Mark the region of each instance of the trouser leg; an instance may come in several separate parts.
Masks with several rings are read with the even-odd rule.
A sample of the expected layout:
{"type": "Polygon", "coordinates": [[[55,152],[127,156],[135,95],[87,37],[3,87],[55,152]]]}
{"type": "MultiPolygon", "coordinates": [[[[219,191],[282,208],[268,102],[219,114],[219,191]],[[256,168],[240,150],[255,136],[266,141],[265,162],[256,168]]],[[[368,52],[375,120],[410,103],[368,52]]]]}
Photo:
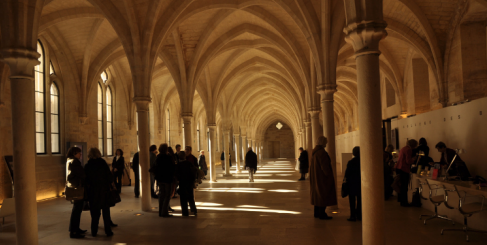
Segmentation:
{"type": "Polygon", "coordinates": [[[90,212],[92,218],[91,225],[91,231],[93,235],[97,234],[99,222],[99,220],[101,213],[101,209],[96,208],[92,208],[91,207],[90,212]]]}
{"type": "Polygon", "coordinates": [[[80,219],[82,212],[84,201],[82,200],[78,201],[74,201],[70,220],[69,231],[72,232],[76,232],[80,229],[79,227],[80,223],[80,219]]]}
{"type": "Polygon", "coordinates": [[[110,208],[108,207],[104,208],[103,207],[102,212],[103,216],[104,224],[105,233],[108,234],[112,232],[111,228],[112,220],[111,222],[110,208]]]}
{"type": "Polygon", "coordinates": [[[188,196],[188,200],[191,212],[196,213],[197,213],[196,205],[195,204],[194,195],[192,191],[192,189],[190,193],[188,196]]]}
{"type": "Polygon", "coordinates": [[[155,181],[154,177],[153,177],[151,173],[150,180],[151,188],[150,186],[151,191],[151,195],[152,197],[156,196],[154,187],[155,181]]]}
{"type": "Polygon", "coordinates": [[[408,194],[409,176],[410,178],[409,173],[404,172],[400,170],[398,170],[398,171],[400,175],[400,184],[401,184],[400,188],[399,199],[401,203],[401,205],[405,205],[409,204],[408,198],[408,194]]]}
{"type": "Polygon", "coordinates": [[[140,180],[139,171],[137,170],[138,171],[134,171],[135,178],[134,189],[134,193],[136,197],[139,197],[140,195],[140,180]]]}
{"type": "Polygon", "coordinates": [[[189,214],[188,211],[188,205],[187,194],[185,193],[180,193],[180,198],[181,210],[183,215],[187,215],[189,214]]]}
{"type": "Polygon", "coordinates": [[[356,196],[354,195],[349,195],[350,214],[350,218],[352,219],[356,219],[357,215],[356,210],[356,196]]]}
{"type": "Polygon", "coordinates": [[[122,181],[122,175],[118,175],[118,177],[117,175],[115,179],[116,183],[115,182],[116,186],[116,187],[119,193],[121,193],[122,181]]]}

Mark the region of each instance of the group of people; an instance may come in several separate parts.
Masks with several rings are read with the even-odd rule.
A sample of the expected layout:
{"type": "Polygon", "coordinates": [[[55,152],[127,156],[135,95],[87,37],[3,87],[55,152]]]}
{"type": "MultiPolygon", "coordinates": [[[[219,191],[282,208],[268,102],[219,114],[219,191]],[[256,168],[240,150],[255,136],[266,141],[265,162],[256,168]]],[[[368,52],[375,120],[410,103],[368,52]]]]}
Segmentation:
{"type": "MultiPolygon", "coordinates": [[[[103,215],[104,226],[105,232],[107,236],[113,236],[112,227],[118,226],[112,222],[110,212],[110,207],[114,205],[111,192],[117,188],[114,182],[114,177],[118,178],[118,174],[114,176],[110,170],[108,165],[102,157],[101,152],[96,148],[90,148],[88,155],[88,161],[84,167],[80,161],[82,153],[81,149],[77,147],[72,147],[68,150],[67,157],[67,180],[66,187],[78,188],[84,190],[84,199],[73,201],[73,206],[70,221],[69,229],[71,238],[84,238],[87,231],[80,229],[80,224],[81,214],[83,210],[89,209],[92,218],[91,225],[91,233],[93,237],[97,237],[100,216],[103,215]]],[[[122,169],[117,169],[118,172],[122,169]]]]}

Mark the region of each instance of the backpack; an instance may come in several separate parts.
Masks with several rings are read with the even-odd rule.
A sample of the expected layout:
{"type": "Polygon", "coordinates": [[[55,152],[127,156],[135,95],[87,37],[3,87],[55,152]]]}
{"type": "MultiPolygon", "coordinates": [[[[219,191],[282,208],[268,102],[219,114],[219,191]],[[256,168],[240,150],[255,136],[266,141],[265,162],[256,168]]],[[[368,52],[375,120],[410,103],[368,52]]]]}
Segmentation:
{"type": "Polygon", "coordinates": [[[417,207],[421,207],[422,206],[421,199],[419,191],[419,188],[416,188],[415,192],[413,194],[412,199],[411,206],[417,207]]]}

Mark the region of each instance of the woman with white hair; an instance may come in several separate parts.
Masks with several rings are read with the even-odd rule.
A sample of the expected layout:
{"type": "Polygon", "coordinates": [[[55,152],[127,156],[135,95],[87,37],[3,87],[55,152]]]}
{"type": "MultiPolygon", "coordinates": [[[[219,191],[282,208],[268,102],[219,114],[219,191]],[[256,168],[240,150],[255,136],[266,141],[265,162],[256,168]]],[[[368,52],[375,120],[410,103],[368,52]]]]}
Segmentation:
{"type": "MultiPolygon", "coordinates": [[[[208,167],[207,165],[205,155],[204,156],[205,151],[201,149],[200,154],[198,161],[198,164],[200,168],[204,173],[205,177],[207,174],[208,167]]],[[[206,179],[206,178],[207,177],[203,178],[206,179]]]]}

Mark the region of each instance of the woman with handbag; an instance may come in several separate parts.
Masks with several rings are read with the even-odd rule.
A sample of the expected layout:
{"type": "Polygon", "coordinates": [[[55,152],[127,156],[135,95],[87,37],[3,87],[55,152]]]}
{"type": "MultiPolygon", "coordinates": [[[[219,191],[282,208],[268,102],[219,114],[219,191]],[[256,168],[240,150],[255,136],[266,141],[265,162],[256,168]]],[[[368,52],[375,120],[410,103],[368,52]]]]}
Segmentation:
{"type": "Polygon", "coordinates": [[[112,195],[111,191],[113,183],[113,178],[110,170],[105,160],[101,158],[101,152],[96,148],[91,148],[88,155],[89,159],[85,167],[87,196],[90,204],[90,213],[92,218],[91,227],[91,232],[93,237],[97,236],[99,220],[102,212],[103,214],[104,228],[107,236],[114,236],[111,227],[116,225],[112,223],[110,215],[110,206],[112,203],[112,195]]]}
{"type": "Polygon", "coordinates": [[[81,230],[79,226],[80,226],[80,220],[81,214],[83,210],[84,200],[84,196],[85,174],[83,167],[80,161],[81,156],[82,152],[80,148],[76,147],[72,147],[68,150],[67,157],[67,175],[66,190],[65,192],[67,200],[71,200],[73,203],[73,207],[71,215],[69,228],[70,234],[70,238],[84,238],[87,230],[81,230]]]}

